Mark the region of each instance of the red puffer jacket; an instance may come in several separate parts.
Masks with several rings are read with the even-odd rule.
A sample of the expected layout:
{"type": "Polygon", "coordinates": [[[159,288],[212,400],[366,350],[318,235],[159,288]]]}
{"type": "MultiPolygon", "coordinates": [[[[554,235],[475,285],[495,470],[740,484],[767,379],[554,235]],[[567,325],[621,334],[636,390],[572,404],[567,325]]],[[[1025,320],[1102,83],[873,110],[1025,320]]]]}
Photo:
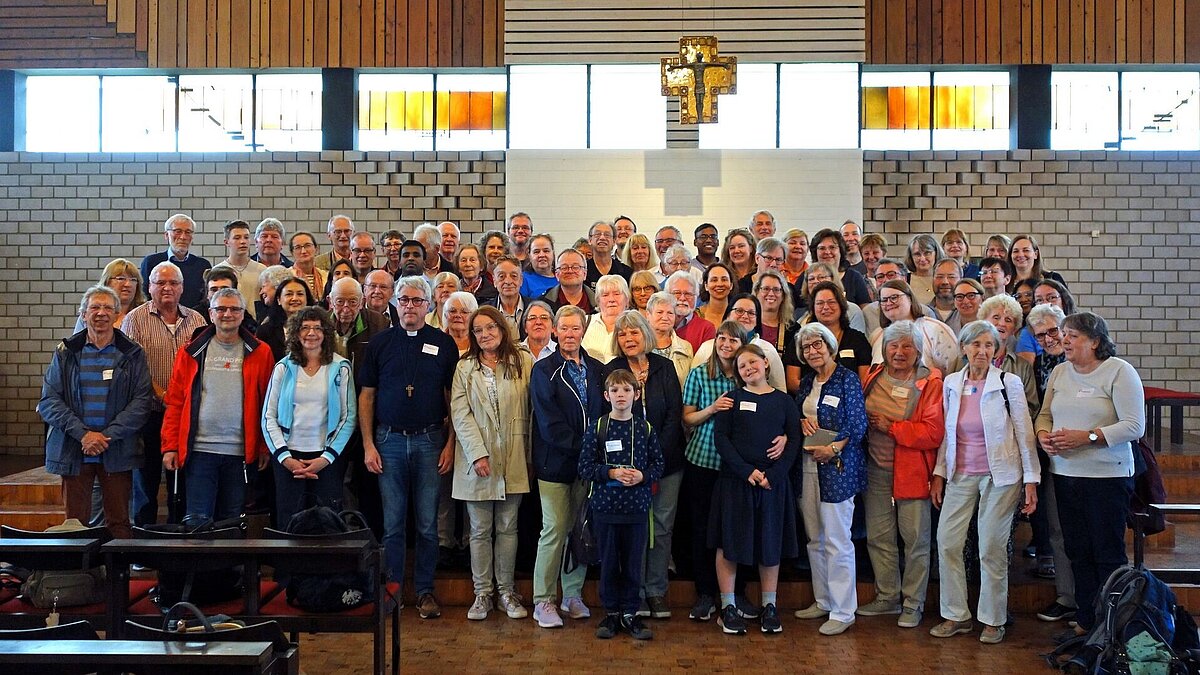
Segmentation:
{"type": "MultiPolygon", "coordinates": [[[[894,421],[888,432],[895,442],[893,492],[894,499],[930,499],[930,484],[937,458],[937,453],[944,435],[943,378],[939,370],[920,367],[915,385],[921,395],[910,419],[894,421]]],[[[882,363],[871,366],[864,381],[864,399],[868,394],[885,368],[882,363]]]]}

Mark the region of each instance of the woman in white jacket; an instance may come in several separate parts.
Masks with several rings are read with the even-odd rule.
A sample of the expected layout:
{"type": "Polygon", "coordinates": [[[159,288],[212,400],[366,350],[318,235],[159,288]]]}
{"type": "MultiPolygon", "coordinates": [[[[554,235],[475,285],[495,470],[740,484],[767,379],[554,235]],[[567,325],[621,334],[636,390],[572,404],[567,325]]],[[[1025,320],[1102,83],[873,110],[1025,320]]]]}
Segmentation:
{"type": "Polygon", "coordinates": [[[1020,503],[1022,513],[1031,514],[1036,508],[1036,487],[1040,479],[1040,466],[1035,455],[1033,426],[1020,378],[991,365],[1001,341],[997,329],[987,321],[974,321],[961,329],[959,345],[967,359],[967,367],[947,377],[944,384],[945,432],[931,486],[933,504],[941,509],[938,533],[938,550],[941,573],[940,608],[944,621],[929,631],[936,637],[948,637],[973,630],[962,551],[971,519],[977,504],[981,577],[978,618],[984,627],[979,640],[990,645],[1003,641],[1007,611],[1008,572],[1007,543],[1014,511],[1020,503]]]}

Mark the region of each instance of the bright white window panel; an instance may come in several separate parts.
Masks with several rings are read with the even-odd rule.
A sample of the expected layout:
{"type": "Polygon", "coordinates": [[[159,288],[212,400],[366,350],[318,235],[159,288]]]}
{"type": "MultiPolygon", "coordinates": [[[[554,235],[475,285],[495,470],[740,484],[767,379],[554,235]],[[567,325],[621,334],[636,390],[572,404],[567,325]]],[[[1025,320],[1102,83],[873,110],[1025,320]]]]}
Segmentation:
{"type": "Polygon", "coordinates": [[[1054,71],[1051,75],[1052,99],[1051,148],[1069,150],[1098,149],[1115,149],[1119,134],[1118,125],[1118,76],[1116,72],[1096,72],[1054,71]]]}
{"type": "Polygon", "coordinates": [[[591,67],[590,147],[596,149],[663,149],[666,145],[666,98],[661,95],[660,65],[635,64],[631,65],[595,65],[591,67]]]}
{"type": "Polygon", "coordinates": [[[102,152],[173,152],[176,146],[175,114],[176,106],[176,86],[167,76],[105,76],[101,82],[103,93],[103,111],[102,152]]]}
{"type": "Polygon", "coordinates": [[[1127,72],[1122,75],[1122,150],[1200,150],[1200,72],[1186,72],[1127,72]]]}
{"type": "Polygon", "coordinates": [[[718,95],[718,123],[699,125],[699,147],[715,149],[763,149],[776,147],[776,114],[777,88],[775,64],[747,64],[738,64],[737,73],[737,93],[718,95]]]}
{"type": "Polygon", "coordinates": [[[26,81],[26,149],[35,152],[94,152],[99,150],[100,102],[98,76],[30,76],[26,81]]]}
{"type": "Polygon", "coordinates": [[[859,96],[858,66],[854,64],[782,64],[780,76],[780,147],[822,149],[856,148],[858,144],[859,96]]]}
{"type": "Polygon", "coordinates": [[[587,68],[583,65],[530,65],[511,67],[509,79],[509,147],[517,149],[585,149],[587,142],[587,68]]]}

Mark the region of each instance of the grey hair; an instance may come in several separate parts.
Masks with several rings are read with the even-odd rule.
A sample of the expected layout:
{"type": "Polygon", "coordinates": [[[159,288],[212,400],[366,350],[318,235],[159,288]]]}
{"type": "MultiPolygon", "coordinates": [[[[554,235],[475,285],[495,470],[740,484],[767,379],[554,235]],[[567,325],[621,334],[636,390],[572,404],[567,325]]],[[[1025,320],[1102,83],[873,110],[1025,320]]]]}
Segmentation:
{"type": "Polygon", "coordinates": [[[646,308],[647,313],[651,313],[658,304],[667,304],[674,311],[675,300],[674,296],[665,291],[658,291],[651,295],[647,301],[646,308]]]}
{"type": "Polygon", "coordinates": [[[773,215],[769,212],[765,210],[759,210],[752,214],[749,220],[749,226],[753,226],[755,217],[761,214],[767,216],[774,225],[775,219],[773,215]]]}
{"type": "Polygon", "coordinates": [[[1061,326],[1066,317],[1065,312],[1057,306],[1048,304],[1040,304],[1032,308],[1026,319],[1027,326],[1033,327],[1047,321],[1052,321],[1055,327],[1061,326]]]}
{"type": "Polygon", "coordinates": [[[830,282],[844,292],[844,286],[843,281],[838,271],[834,269],[832,265],[826,262],[812,262],[804,273],[804,284],[807,288],[807,276],[812,272],[819,269],[826,272],[830,277],[830,282]]]}
{"type": "Polygon", "coordinates": [[[265,231],[274,231],[279,233],[281,238],[285,238],[285,231],[282,222],[276,218],[272,217],[266,217],[258,225],[254,233],[255,239],[265,231]]]}
{"type": "Polygon", "coordinates": [[[627,305],[631,303],[632,299],[629,286],[625,279],[619,275],[613,274],[600,276],[595,285],[595,294],[597,298],[607,290],[614,288],[620,290],[624,297],[627,305]]]}
{"type": "MultiPolygon", "coordinates": [[[[462,289],[461,280],[457,275],[451,272],[446,271],[437,273],[432,281],[432,288],[435,288],[445,281],[453,279],[456,285],[456,291],[460,291],[462,289]]],[[[397,296],[400,287],[397,282],[396,288],[397,296]]]]}
{"type": "Polygon", "coordinates": [[[196,228],[196,223],[189,215],[181,213],[177,213],[169,216],[164,222],[164,231],[170,230],[174,222],[181,220],[186,222],[192,226],[194,231],[196,228]]]}
{"type": "Polygon", "coordinates": [[[109,287],[104,285],[97,284],[86,289],[82,297],[79,309],[79,315],[81,316],[85,314],[91,298],[96,295],[101,294],[106,295],[112,299],[114,305],[115,311],[120,312],[122,307],[121,301],[116,291],[109,287]]]}
{"type": "Polygon", "coordinates": [[[773,237],[766,237],[758,242],[756,248],[756,254],[762,255],[769,251],[783,248],[786,249],[786,244],[780,239],[773,237]]]}
{"type": "Polygon", "coordinates": [[[458,233],[461,237],[461,231],[457,224],[451,221],[442,221],[437,225],[440,235],[440,230],[442,225],[449,225],[453,227],[456,233],[458,233]]]}
{"type": "MultiPolygon", "coordinates": [[[[679,281],[686,281],[690,286],[694,294],[698,295],[700,291],[699,283],[690,272],[681,270],[673,273],[666,279],[663,285],[664,289],[670,289],[672,283],[679,281]]],[[[670,251],[668,251],[668,256],[670,255],[670,251]]]]}
{"type": "Polygon", "coordinates": [[[289,268],[279,265],[273,265],[264,269],[260,274],[258,280],[260,287],[267,283],[273,286],[277,286],[285,280],[289,278],[293,275],[289,268]]]}
{"type": "Polygon", "coordinates": [[[396,281],[395,290],[397,296],[400,296],[400,291],[404,288],[411,288],[420,291],[427,302],[432,298],[432,291],[428,282],[423,276],[415,275],[411,275],[402,277],[396,281]]]}
{"type": "Polygon", "coordinates": [[[577,306],[568,304],[560,307],[554,314],[554,325],[556,329],[561,321],[567,317],[575,317],[579,319],[582,325],[586,327],[588,320],[586,312],[577,306]]]}
{"type": "Polygon", "coordinates": [[[911,320],[901,320],[891,324],[883,330],[882,339],[882,346],[885,351],[889,343],[903,339],[909,339],[916,349],[918,362],[922,360],[924,347],[924,336],[917,328],[915,322],[911,320]]]}
{"type": "Polygon", "coordinates": [[[1021,306],[1015,299],[1006,294],[999,294],[984,300],[979,309],[977,315],[986,317],[997,310],[1002,310],[1017,320],[1018,325],[1023,317],[1021,306]]]}
{"type": "Polygon", "coordinates": [[[654,332],[650,326],[648,320],[638,310],[627,310],[617,317],[614,324],[611,341],[611,349],[613,354],[622,355],[623,351],[619,343],[618,336],[621,331],[629,329],[635,329],[641,332],[643,337],[643,343],[641,355],[646,355],[654,351],[656,344],[656,340],[654,332]]]}
{"type": "Polygon", "coordinates": [[[441,238],[441,234],[439,228],[430,223],[423,223],[416,228],[413,233],[413,239],[421,242],[424,246],[435,249],[440,246],[441,238]]]}
{"type": "Polygon", "coordinates": [[[209,308],[215,307],[216,302],[219,298],[230,297],[234,297],[238,300],[239,306],[243,309],[245,309],[245,298],[234,288],[222,288],[215,291],[209,300],[209,308]]]}
{"type": "Polygon", "coordinates": [[[795,348],[798,356],[803,362],[803,351],[802,344],[809,338],[815,336],[820,338],[825,344],[832,358],[836,360],[837,356],[838,344],[836,338],[829,329],[822,324],[816,321],[812,321],[802,326],[796,334],[795,343],[795,348]]]}
{"type": "Polygon", "coordinates": [[[687,248],[682,244],[674,244],[665,251],[662,259],[665,261],[678,256],[683,256],[690,264],[692,257],[687,248]]]}
{"type": "Polygon", "coordinates": [[[612,223],[604,220],[598,220],[591,225],[588,230],[588,238],[594,235],[595,228],[600,225],[604,225],[610,228],[611,233],[615,236],[615,228],[612,223]]]}
{"type": "Polygon", "coordinates": [[[336,280],[331,284],[330,295],[342,290],[346,289],[360,300],[364,297],[361,284],[352,277],[347,276],[336,280]]]}
{"type": "Polygon", "coordinates": [[[959,334],[959,342],[960,348],[964,347],[984,335],[990,336],[996,349],[999,349],[1001,342],[999,332],[989,321],[983,320],[977,320],[964,325],[959,334]]]}
{"type": "Polygon", "coordinates": [[[147,280],[149,283],[162,269],[173,269],[179,276],[180,281],[182,282],[183,276],[181,269],[176,265],[169,261],[164,261],[157,264],[151,271],[147,280]]]}
{"type": "Polygon", "coordinates": [[[448,325],[448,316],[451,305],[456,302],[461,303],[468,313],[474,313],[478,308],[478,302],[474,295],[468,292],[462,291],[455,291],[448,296],[442,307],[441,314],[442,326],[448,325]]]}
{"type": "Polygon", "coordinates": [[[526,305],[524,316],[527,316],[529,310],[535,307],[539,307],[545,310],[551,317],[552,320],[554,316],[554,310],[546,301],[540,300],[533,300],[526,305]]]}

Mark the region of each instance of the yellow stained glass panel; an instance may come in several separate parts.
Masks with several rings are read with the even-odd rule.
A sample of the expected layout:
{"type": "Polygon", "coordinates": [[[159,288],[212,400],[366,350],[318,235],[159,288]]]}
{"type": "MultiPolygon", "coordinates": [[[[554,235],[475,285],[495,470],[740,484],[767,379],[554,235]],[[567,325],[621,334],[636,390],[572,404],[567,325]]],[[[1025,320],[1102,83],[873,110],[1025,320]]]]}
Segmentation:
{"type": "Polygon", "coordinates": [[[888,129],[888,87],[865,87],[863,91],[863,129],[888,129]]]}
{"type": "Polygon", "coordinates": [[[506,117],[507,113],[506,102],[506,92],[494,92],[492,99],[492,104],[491,129],[496,130],[502,130],[506,128],[506,117]]]}
{"type": "Polygon", "coordinates": [[[404,130],[406,120],[405,111],[406,93],[402,91],[396,91],[394,92],[386,92],[385,101],[385,108],[386,112],[381,121],[381,126],[372,128],[378,128],[404,130]]]}

